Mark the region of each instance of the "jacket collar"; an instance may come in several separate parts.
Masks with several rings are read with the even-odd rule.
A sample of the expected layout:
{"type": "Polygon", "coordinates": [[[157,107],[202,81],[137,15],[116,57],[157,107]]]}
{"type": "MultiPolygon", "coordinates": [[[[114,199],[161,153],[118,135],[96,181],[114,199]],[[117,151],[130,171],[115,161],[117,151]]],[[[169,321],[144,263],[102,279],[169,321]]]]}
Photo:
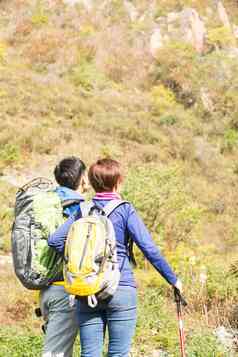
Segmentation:
{"type": "Polygon", "coordinates": [[[93,199],[94,200],[114,200],[121,199],[121,196],[116,192],[99,192],[101,193],[96,193],[96,194],[93,199]]]}
{"type": "Polygon", "coordinates": [[[76,191],[66,187],[62,186],[58,186],[56,189],[56,193],[57,192],[59,196],[62,201],[62,202],[70,200],[74,201],[84,201],[84,200],[83,196],[76,191]]]}

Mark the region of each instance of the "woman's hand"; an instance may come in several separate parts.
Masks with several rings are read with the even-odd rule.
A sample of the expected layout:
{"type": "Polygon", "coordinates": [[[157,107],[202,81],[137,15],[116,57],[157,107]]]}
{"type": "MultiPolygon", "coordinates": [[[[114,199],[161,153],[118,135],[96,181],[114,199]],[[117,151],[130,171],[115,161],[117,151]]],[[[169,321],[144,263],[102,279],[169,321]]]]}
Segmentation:
{"type": "Polygon", "coordinates": [[[175,286],[174,284],[175,288],[177,288],[180,292],[181,294],[183,292],[183,288],[182,283],[180,279],[177,279],[175,286]]]}

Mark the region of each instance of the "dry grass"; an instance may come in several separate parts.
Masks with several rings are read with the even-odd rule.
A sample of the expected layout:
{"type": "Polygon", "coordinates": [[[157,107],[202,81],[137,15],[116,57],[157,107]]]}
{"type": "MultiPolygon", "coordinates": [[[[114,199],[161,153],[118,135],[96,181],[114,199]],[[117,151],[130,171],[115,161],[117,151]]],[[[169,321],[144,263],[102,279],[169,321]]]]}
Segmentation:
{"type": "Polygon", "coordinates": [[[34,316],[34,309],[37,305],[37,297],[35,292],[29,291],[24,288],[17,279],[13,271],[13,265],[12,267],[11,257],[5,256],[0,256],[0,281],[1,285],[0,298],[1,302],[0,307],[0,326],[17,326],[27,328],[39,327],[40,322],[34,316]]]}

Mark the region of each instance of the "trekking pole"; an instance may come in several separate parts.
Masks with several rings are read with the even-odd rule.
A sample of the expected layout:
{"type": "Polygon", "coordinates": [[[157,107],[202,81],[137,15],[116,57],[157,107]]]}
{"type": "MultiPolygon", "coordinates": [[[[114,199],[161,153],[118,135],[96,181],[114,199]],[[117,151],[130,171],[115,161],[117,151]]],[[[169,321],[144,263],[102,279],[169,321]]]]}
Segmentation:
{"type": "Polygon", "coordinates": [[[182,357],[186,357],[185,348],[185,337],[183,325],[182,314],[182,309],[181,305],[185,306],[183,307],[187,306],[187,302],[186,301],[183,297],[178,289],[174,287],[174,294],[177,310],[177,314],[179,326],[180,347],[182,357]]]}

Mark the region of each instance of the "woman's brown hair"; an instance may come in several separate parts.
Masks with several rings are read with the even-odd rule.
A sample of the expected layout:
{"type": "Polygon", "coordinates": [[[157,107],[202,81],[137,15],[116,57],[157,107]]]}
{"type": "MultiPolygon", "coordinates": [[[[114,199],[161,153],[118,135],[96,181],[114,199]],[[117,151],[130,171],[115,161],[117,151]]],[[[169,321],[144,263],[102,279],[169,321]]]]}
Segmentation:
{"type": "Polygon", "coordinates": [[[111,192],[118,184],[122,182],[122,178],[120,163],[115,160],[107,158],[103,159],[100,159],[95,163],[90,166],[88,175],[90,183],[95,191],[96,192],[111,192]]]}

